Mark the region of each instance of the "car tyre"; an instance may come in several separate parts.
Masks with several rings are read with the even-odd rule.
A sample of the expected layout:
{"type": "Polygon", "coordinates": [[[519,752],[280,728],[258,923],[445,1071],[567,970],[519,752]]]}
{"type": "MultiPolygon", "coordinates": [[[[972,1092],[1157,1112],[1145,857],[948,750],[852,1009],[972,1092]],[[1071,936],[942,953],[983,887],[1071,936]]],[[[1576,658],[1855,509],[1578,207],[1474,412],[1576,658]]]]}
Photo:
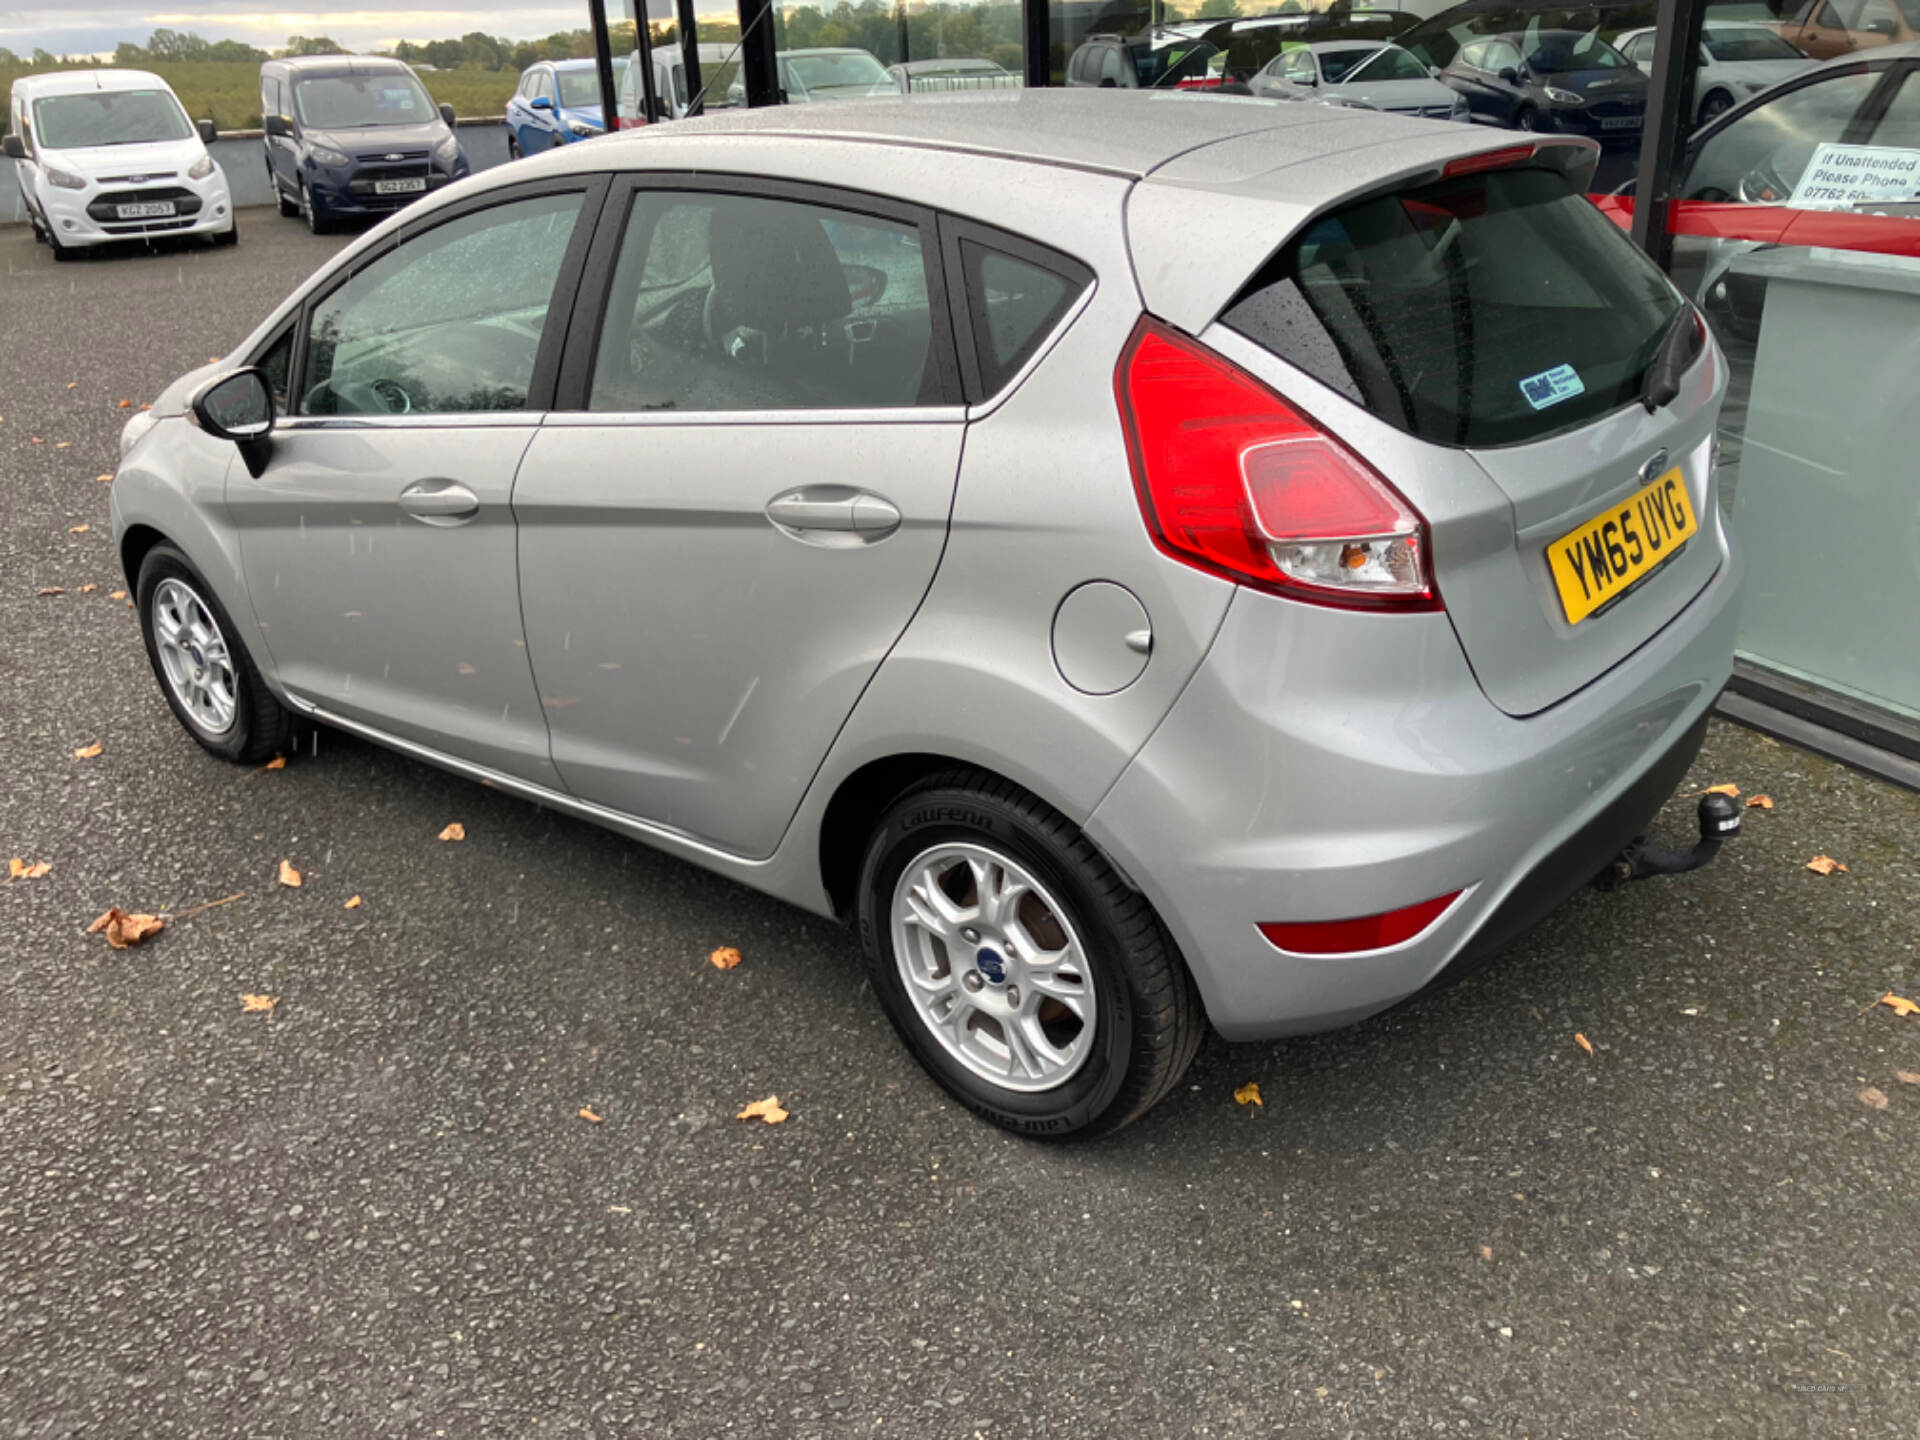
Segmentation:
{"type": "Polygon", "coordinates": [[[229,248],[237,245],[239,237],[237,218],[226,230],[214,233],[211,238],[212,245],[216,248],[229,248]]]}
{"type": "Polygon", "coordinates": [[[522,152],[516,137],[510,129],[507,139],[507,149],[510,162],[522,158],[522,152]]]}
{"type": "Polygon", "coordinates": [[[302,215],[301,205],[297,198],[290,198],[276,181],[275,192],[279,213],[284,218],[296,218],[302,215]]]}
{"type": "Polygon", "coordinates": [[[290,747],[291,717],[269,690],[240,639],[239,632],[210,587],[176,547],[161,542],[144,556],[136,585],[139,616],[148,658],[170,709],[192,737],[207,751],[240,764],[258,764],[290,747]]]}
{"type": "Polygon", "coordinates": [[[308,187],[303,182],[300,189],[300,211],[310,232],[316,236],[329,234],[331,223],[314,200],[308,187]]]}
{"type": "Polygon", "coordinates": [[[1532,106],[1523,105],[1517,113],[1515,121],[1515,128],[1525,132],[1536,133],[1541,130],[1538,114],[1532,106]]]}
{"type": "Polygon", "coordinates": [[[1711,123],[1732,107],[1734,102],[1731,95],[1720,89],[1711,92],[1702,100],[1697,119],[1697,125],[1702,127],[1711,123]]]}
{"type": "Polygon", "coordinates": [[[1012,1132],[1063,1140],[1111,1133],[1144,1113],[1173,1087],[1188,1068],[1205,1032],[1204,1013],[1191,977],[1146,899],[1130,887],[1077,827],[1043,802],[1005,780],[971,769],[930,776],[898,796],[882,815],[866,848],[857,895],[858,924],[872,983],[895,1029],[930,1075],[967,1109],[1012,1132]]]}

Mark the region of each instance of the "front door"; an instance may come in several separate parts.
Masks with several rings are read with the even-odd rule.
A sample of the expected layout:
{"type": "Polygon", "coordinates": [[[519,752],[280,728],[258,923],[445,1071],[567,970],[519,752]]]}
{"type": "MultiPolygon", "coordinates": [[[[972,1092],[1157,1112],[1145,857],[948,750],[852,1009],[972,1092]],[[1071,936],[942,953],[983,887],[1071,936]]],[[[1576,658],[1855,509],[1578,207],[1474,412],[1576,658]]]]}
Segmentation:
{"type": "Polygon", "coordinates": [[[547,406],[574,275],[598,206],[598,187],[582,180],[485,204],[412,233],[311,303],[299,334],[289,416],[275,430],[270,458],[257,478],[236,463],[226,489],[255,611],[281,681],[294,695],[336,714],[538,783],[557,784],[520,624],[511,493],[514,475],[547,406]]]}
{"type": "Polygon", "coordinates": [[[941,556],[964,430],[930,216],[877,202],[762,182],[748,191],[711,176],[674,188],[642,188],[603,231],[587,272],[612,271],[604,298],[583,293],[560,395],[577,413],[555,413],[530,446],[514,492],[525,630],[560,773],[575,795],[747,856],[770,854],[859,694],[920,603],[941,556]]]}

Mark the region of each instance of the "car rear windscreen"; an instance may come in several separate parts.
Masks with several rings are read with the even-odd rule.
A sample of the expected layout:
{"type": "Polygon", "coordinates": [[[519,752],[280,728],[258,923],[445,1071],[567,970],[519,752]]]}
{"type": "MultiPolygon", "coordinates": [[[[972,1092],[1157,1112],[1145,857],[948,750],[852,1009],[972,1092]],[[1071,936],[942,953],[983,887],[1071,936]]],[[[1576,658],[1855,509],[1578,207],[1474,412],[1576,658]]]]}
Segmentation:
{"type": "Polygon", "coordinates": [[[1269,261],[1223,314],[1221,322],[1405,432],[1439,445],[1486,447],[1524,443],[1575,427],[1638,399],[1649,367],[1684,301],[1662,273],[1557,172],[1527,168],[1485,171],[1354,203],[1319,217],[1269,261]]]}

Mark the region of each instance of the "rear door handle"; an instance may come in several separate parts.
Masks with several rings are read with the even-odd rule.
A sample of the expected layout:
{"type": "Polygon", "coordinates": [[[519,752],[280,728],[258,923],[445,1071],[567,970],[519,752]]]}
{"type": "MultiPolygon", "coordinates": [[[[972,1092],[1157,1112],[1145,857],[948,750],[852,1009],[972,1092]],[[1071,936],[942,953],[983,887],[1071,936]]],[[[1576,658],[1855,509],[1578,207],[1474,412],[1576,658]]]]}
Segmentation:
{"type": "Polygon", "coordinates": [[[776,497],[767,504],[766,513],[778,526],[793,531],[828,531],[853,532],[876,538],[898,529],[902,518],[898,508],[881,496],[837,486],[791,491],[776,497]]]}
{"type": "Polygon", "coordinates": [[[417,482],[403,491],[398,500],[400,508],[408,514],[429,524],[450,525],[461,523],[477,515],[480,504],[477,495],[465,486],[450,480],[434,479],[417,482]]]}

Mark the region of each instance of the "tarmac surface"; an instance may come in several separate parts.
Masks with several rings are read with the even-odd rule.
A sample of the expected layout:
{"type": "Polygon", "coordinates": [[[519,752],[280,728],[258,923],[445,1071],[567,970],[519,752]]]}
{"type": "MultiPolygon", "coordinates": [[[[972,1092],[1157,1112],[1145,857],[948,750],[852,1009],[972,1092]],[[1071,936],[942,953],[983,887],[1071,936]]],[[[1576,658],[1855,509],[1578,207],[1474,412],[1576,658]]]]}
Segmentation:
{"type": "MultiPolygon", "coordinates": [[[[0,857],[51,863],[50,874],[0,887],[0,1436],[1114,1436],[1911,1437],[1920,1432],[1920,1021],[1873,1002],[1889,990],[1920,1000],[1920,799],[1728,724],[1716,724],[1687,788],[1728,781],[1774,800],[1706,872],[1577,897],[1496,966],[1452,990],[1341,1033],[1274,1045],[1206,1044],[1184,1087],[1138,1125],[1101,1143],[1054,1149],[996,1133],[945,1100],[904,1054],[865,987],[850,934],[641,847],[329,732],[282,771],[239,771],[201,753],[172,720],[148,669],[106,532],[121,407],[232,344],[339,241],[252,210],[237,250],[134,251],[57,267],[18,227],[0,231],[0,743],[0,857]],[[108,906],[177,912],[239,894],[124,952],[82,932],[108,906]],[[769,1093],[792,1111],[779,1128],[732,1118],[769,1093]],[[1850,867],[1824,879],[1805,865],[1824,852],[1850,867]],[[745,953],[731,972],[706,963],[721,944],[745,953]],[[298,891],[274,883],[283,858],[305,872],[298,891]]],[[[1675,800],[1661,833],[1690,843],[1694,801],[1675,800]]]]}

